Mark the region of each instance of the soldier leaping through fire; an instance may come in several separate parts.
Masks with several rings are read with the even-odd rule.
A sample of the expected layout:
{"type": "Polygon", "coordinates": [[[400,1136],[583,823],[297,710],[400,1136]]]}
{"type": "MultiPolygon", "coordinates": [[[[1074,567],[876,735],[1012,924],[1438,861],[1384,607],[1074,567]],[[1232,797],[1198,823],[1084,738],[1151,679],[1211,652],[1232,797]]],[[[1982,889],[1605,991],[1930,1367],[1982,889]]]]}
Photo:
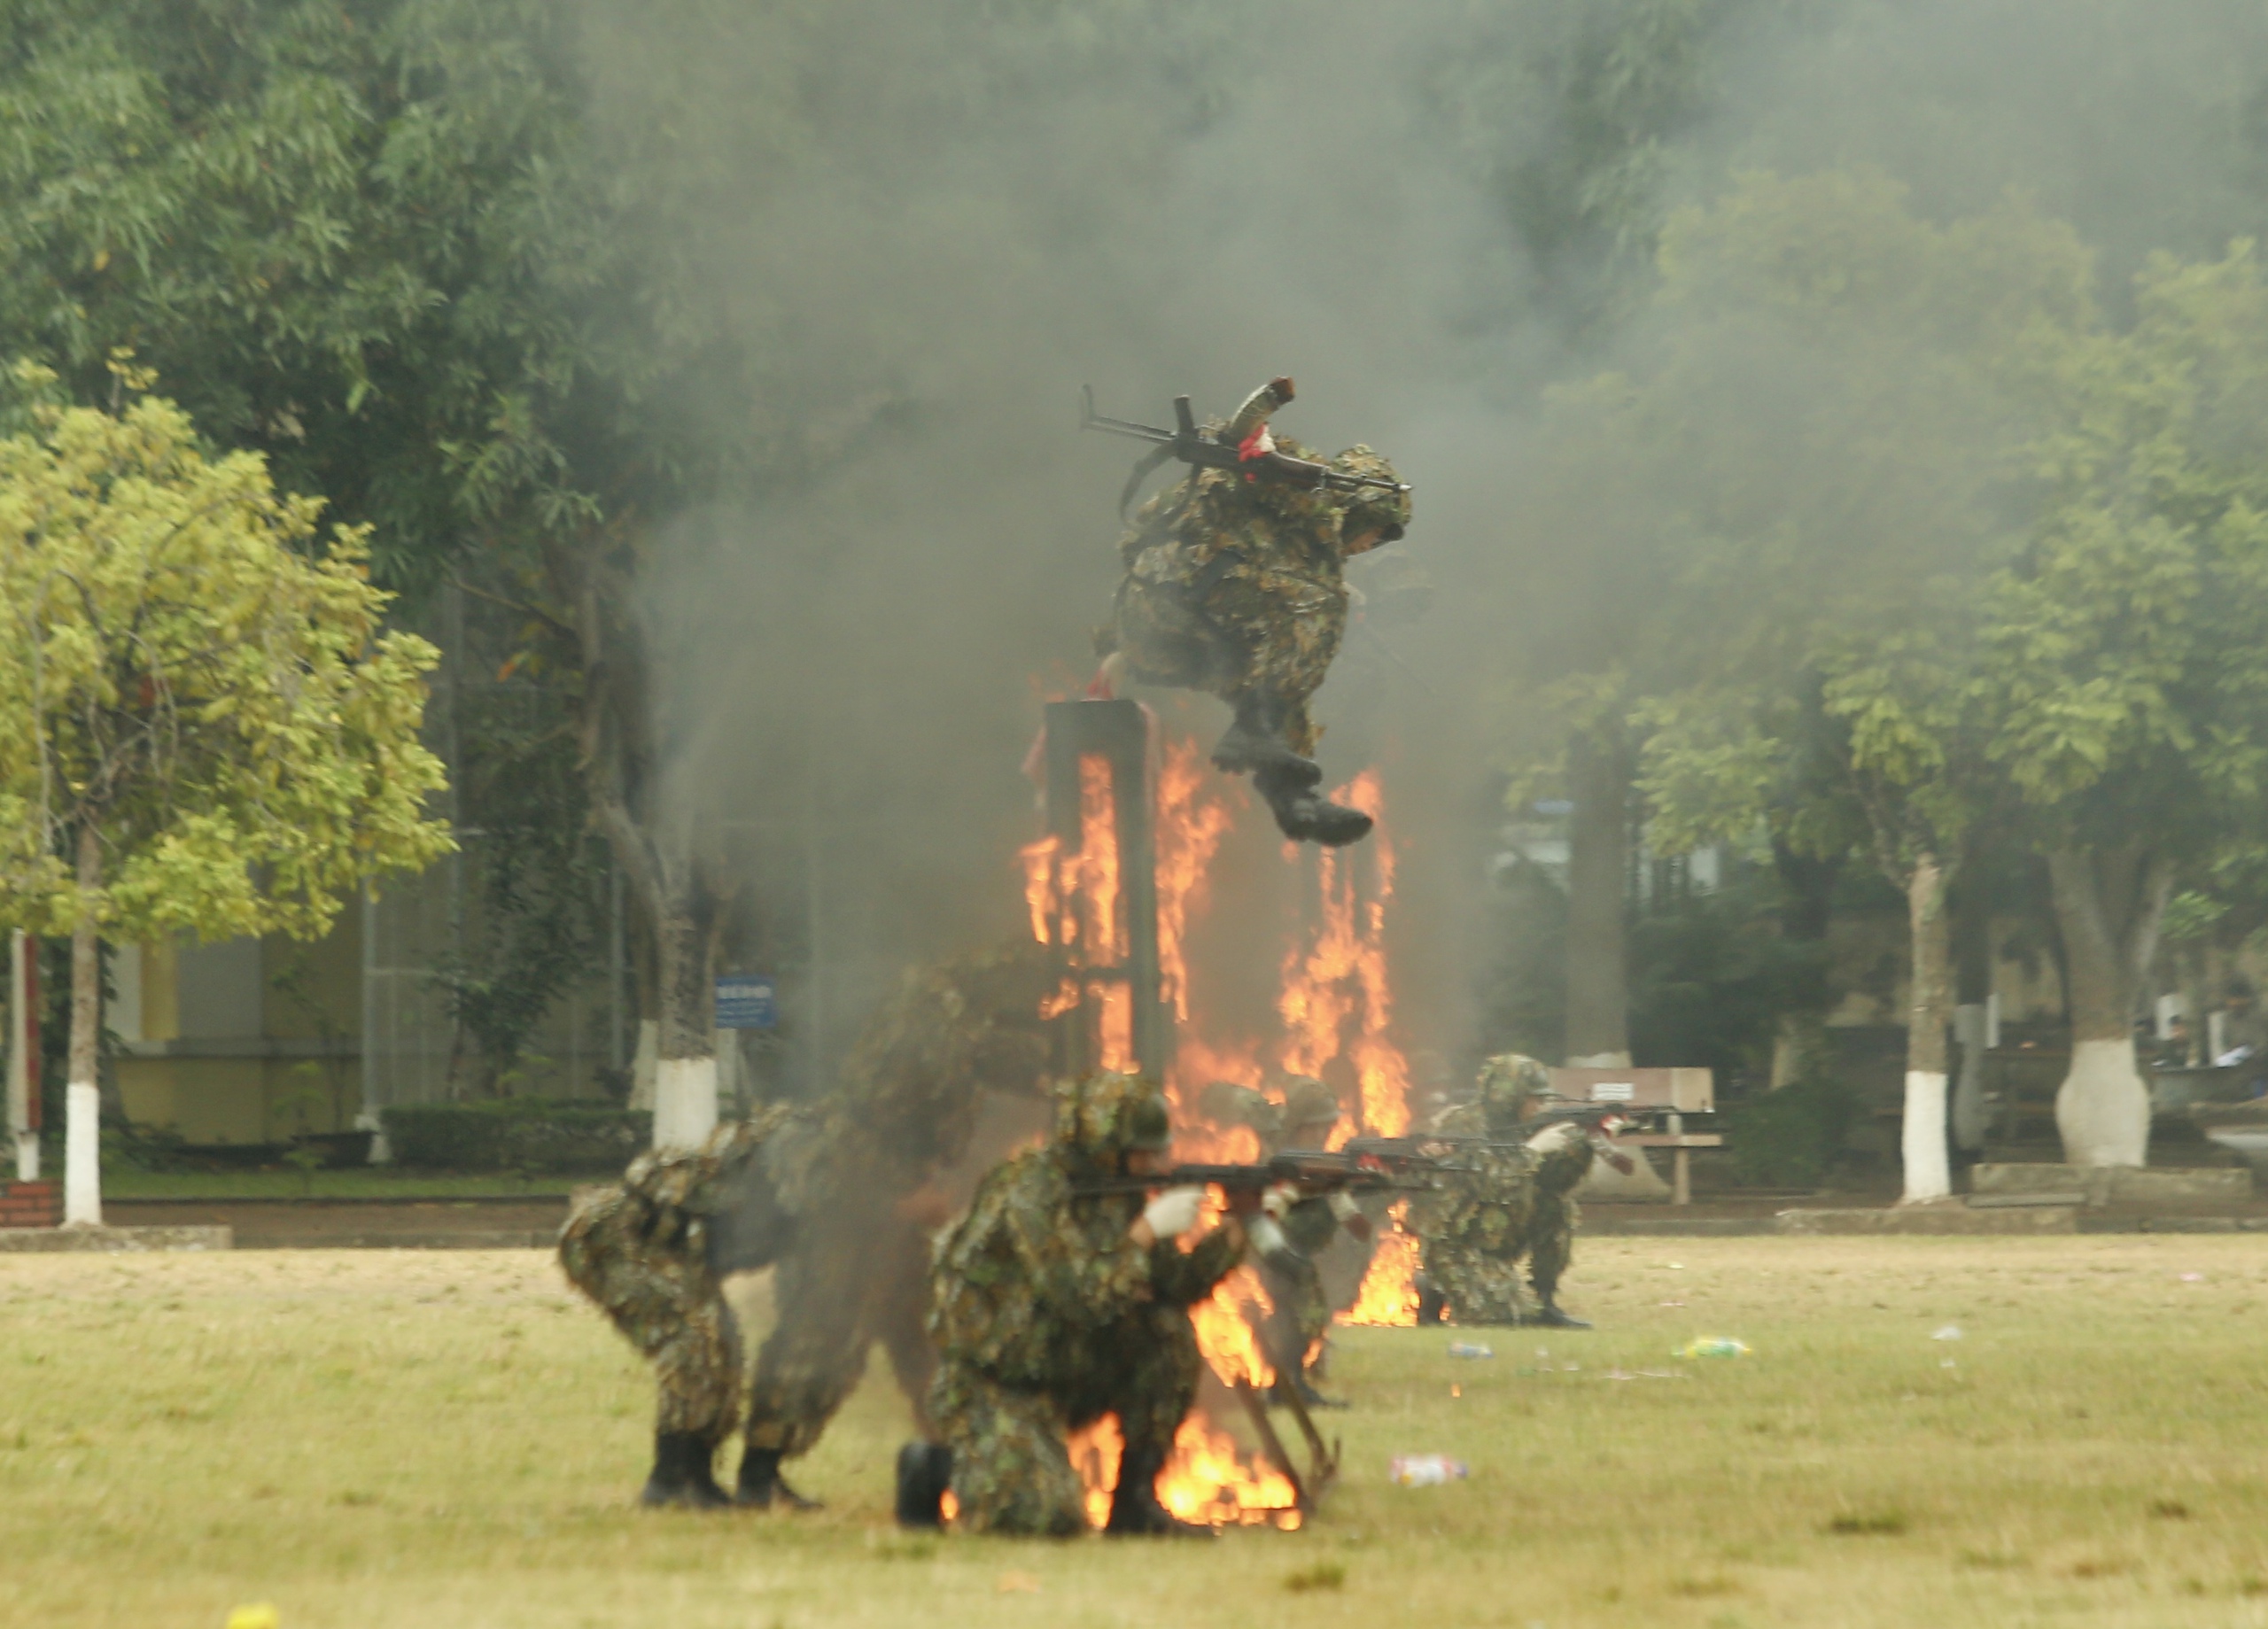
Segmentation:
{"type": "Polygon", "coordinates": [[[1270,415],[1293,398],[1292,380],[1278,377],[1254,393],[1230,420],[1197,426],[1180,400],[1181,428],[1172,432],[1087,415],[1087,426],[1153,440],[1159,449],[1138,467],[1127,495],[1147,470],[1172,457],[1192,464],[1188,477],[1145,503],[1119,544],[1126,573],[1115,595],[1113,621],[1096,638],[1107,671],[1142,682],[1207,691],[1230,703],[1235,718],[1214,749],[1213,763],[1224,772],[1250,773],[1286,837],[1334,846],[1361,840],[1372,827],[1367,813],[1324,799],[1309,700],[1322,683],[1344,635],[1349,604],[1343,561],[1402,536],[1410,518],[1410,490],[1386,459],[1359,445],[1324,462],[1270,432],[1270,415]]]}

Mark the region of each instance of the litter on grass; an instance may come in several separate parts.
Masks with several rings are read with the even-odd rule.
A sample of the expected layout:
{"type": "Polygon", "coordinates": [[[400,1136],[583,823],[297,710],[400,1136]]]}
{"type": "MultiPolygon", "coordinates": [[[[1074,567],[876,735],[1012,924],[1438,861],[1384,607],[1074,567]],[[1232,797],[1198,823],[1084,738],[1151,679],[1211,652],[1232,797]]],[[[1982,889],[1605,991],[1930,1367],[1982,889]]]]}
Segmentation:
{"type": "Polygon", "coordinates": [[[1449,1356],[1455,1359],[1492,1359],[1495,1354],[1491,1346],[1482,1344],[1459,1341],[1451,1343],[1447,1349],[1449,1356]]]}
{"type": "Polygon", "coordinates": [[[1452,1480],[1465,1479],[1469,1475],[1469,1467],[1465,1462],[1439,1454],[1394,1456],[1390,1463],[1390,1479],[1398,1485],[1408,1487],[1439,1485],[1452,1480]]]}
{"type": "Polygon", "coordinates": [[[1941,1327],[1933,1332],[1930,1338],[1938,1341],[1956,1341],[1963,1338],[1963,1330],[1956,1324],[1949,1323],[1941,1327]]]}
{"type": "Polygon", "coordinates": [[[1707,1358],[1729,1358],[1750,1354],[1752,1349],[1744,1342],[1735,1338],[1708,1336],[1697,1338],[1671,1354],[1689,1359],[1707,1358]]]}

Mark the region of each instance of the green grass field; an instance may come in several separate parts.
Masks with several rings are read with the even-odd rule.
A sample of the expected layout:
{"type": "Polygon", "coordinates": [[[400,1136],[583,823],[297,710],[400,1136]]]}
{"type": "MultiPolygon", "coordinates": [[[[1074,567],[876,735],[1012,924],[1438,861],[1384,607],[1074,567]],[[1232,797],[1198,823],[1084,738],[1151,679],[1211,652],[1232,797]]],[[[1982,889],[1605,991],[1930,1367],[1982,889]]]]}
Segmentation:
{"type": "Polygon", "coordinates": [[[220,1626],[236,1604],[274,1602],[284,1629],[537,1625],[2267,1625],[2268,1239],[2142,1237],[2016,1240],[1599,1240],[1582,1246],[1567,1299],[1601,1322],[1590,1335],[1482,1330],[1494,1360],[1450,1360],[1449,1330],[1341,1330],[1333,1385],[1357,1406],[1329,1421],[1346,1439],[1343,1481],[1305,1532],[1239,1531],[1209,1545],[907,1539],[888,1525],[889,1462],[906,1420],[881,1362],[799,1478],[829,1507],[817,1517],[646,1513],[630,1508],[647,1452],[650,1386],[638,1362],[538,1253],[285,1252],[180,1257],[0,1256],[0,1621],[32,1625],[220,1626]],[[1432,1450],[1469,1460],[1470,1481],[1421,1490],[1388,1482],[1390,1455],[1432,1450]],[[1741,1337],[1751,1357],[1678,1361],[1669,1352],[1699,1333],[1741,1337]]]}

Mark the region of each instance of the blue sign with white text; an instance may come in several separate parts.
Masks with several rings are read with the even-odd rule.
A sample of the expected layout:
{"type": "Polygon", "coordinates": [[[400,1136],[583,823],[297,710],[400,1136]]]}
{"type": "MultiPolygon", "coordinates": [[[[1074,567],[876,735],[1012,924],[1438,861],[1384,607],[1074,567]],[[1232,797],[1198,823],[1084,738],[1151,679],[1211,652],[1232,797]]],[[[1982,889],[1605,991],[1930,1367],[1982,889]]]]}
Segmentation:
{"type": "Polygon", "coordinates": [[[773,979],[765,975],[726,974],[717,977],[715,989],[715,1024],[718,1028],[749,1029],[771,1029],[777,1026],[776,985],[773,979]]]}

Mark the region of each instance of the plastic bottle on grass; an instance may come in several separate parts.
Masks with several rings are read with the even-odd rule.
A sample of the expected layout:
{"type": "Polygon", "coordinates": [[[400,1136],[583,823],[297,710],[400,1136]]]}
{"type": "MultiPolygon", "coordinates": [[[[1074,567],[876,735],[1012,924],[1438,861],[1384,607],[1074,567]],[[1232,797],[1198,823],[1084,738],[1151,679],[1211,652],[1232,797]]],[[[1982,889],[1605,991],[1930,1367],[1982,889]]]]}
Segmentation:
{"type": "Polygon", "coordinates": [[[1453,1480],[1466,1479],[1470,1470],[1465,1462],[1438,1454],[1413,1455],[1397,1455],[1391,1460],[1390,1478],[1398,1485],[1408,1487],[1440,1485],[1453,1480]]]}
{"type": "Polygon", "coordinates": [[[1487,1359],[1494,1357],[1493,1347],[1484,1344],[1458,1341],[1450,1343],[1447,1350],[1449,1357],[1459,1359],[1487,1359]]]}

